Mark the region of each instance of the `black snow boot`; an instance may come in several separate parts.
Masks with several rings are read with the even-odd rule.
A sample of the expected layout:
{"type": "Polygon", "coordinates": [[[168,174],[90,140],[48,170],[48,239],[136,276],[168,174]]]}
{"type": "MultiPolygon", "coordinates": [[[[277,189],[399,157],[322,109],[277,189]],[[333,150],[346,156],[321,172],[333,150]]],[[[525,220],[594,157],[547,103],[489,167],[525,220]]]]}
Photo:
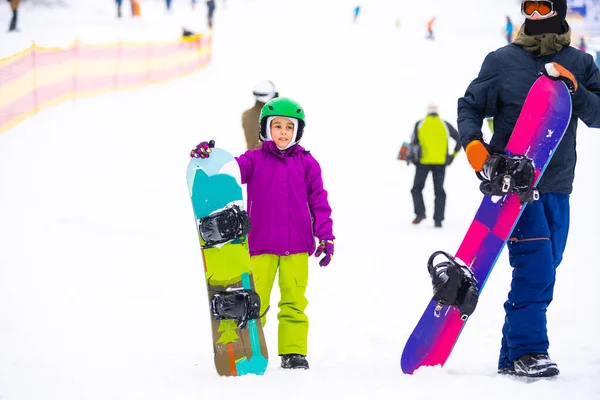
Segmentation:
{"type": "Polygon", "coordinates": [[[422,221],[426,219],[426,216],[422,215],[424,216],[416,216],[414,220],[413,219],[412,224],[418,224],[422,221]]]}
{"type": "Polygon", "coordinates": [[[547,354],[526,354],[515,360],[512,368],[506,368],[498,370],[499,374],[519,376],[519,377],[538,378],[547,378],[559,375],[559,370],[557,364],[552,361],[547,354]]]}
{"type": "Polygon", "coordinates": [[[284,369],[309,369],[309,365],[307,360],[305,356],[297,354],[285,354],[281,356],[281,367],[284,369]]]}

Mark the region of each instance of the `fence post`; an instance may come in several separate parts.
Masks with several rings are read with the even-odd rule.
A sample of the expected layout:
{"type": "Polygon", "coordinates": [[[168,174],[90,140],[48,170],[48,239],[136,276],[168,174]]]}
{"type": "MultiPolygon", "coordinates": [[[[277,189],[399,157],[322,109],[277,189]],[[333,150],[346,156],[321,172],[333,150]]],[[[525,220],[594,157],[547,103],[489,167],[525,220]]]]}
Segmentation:
{"type": "Polygon", "coordinates": [[[117,53],[115,69],[115,76],[114,89],[116,90],[120,88],[119,81],[120,71],[122,55],[122,47],[123,41],[119,40],[117,49],[117,53]]]}
{"type": "Polygon", "coordinates": [[[34,113],[38,113],[38,101],[37,84],[36,61],[36,47],[35,42],[32,42],[31,50],[32,66],[33,89],[33,99],[34,113]]]}
{"type": "Polygon", "coordinates": [[[78,89],[77,85],[78,81],[78,67],[79,41],[75,40],[73,44],[73,75],[72,82],[73,100],[76,100],[77,96],[78,89]]]}
{"type": "Polygon", "coordinates": [[[146,62],[146,82],[144,83],[150,83],[150,78],[152,54],[152,42],[148,41],[147,43],[147,47],[146,56],[147,57],[146,62]]]}

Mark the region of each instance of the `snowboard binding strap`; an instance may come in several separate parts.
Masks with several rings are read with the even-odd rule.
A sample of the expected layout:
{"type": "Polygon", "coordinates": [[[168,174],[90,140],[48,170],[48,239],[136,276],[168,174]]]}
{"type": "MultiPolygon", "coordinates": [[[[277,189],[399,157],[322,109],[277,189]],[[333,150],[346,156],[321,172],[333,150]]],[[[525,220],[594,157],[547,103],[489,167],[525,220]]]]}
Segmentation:
{"type": "Polygon", "coordinates": [[[539,194],[538,190],[534,188],[535,176],[535,169],[533,165],[533,161],[527,157],[519,155],[510,156],[502,154],[492,154],[486,159],[481,172],[477,172],[477,176],[482,182],[480,186],[480,190],[484,195],[491,196],[505,196],[512,193],[516,193],[521,203],[530,203],[539,199],[539,194]]]}
{"type": "Polygon", "coordinates": [[[451,306],[460,310],[460,316],[463,321],[467,319],[474,311],[478,301],[479,291],[478,284],[471,270],[465,265],[447,253],[442,251],[436,251],[429,258],[427,268],[432,279],[433,291],[433,298],[437,303],[434,312],[435,317],[440,317],[441,310],[446,306],[451,306]],[[439,255],[443,255],[449,260],[433,265],[433,261],[439,255]]]}
{"type": "Polygon", "coordinates": [[[260,314],[260,297],[256,292],[241,288],[235,288],[224,291],[218,291],[213,294],[211,301],[211,310],[213,315],[216,320],[223,320],[230,319],[235,321],[239,329],[245,329],[249,320],[262,318],[263,315],[260,314]]]}
{"type": "Polygon", "coordinates": [[[248,214],[237,205],[231,206],[200,219],[198,223],[198,231],[205,244],[201,247],[206,248],[214,247],[217,245],[222,244],[243,236],[249,232],[251,226],[248,214]]]}

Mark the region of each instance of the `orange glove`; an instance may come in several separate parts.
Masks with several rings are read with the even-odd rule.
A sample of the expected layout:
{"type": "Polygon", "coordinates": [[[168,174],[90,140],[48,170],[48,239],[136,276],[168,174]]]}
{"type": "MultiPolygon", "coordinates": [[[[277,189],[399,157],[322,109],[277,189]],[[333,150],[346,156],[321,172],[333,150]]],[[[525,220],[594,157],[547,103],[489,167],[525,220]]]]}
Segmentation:
{"type": "Polygon", "coordinates": [[[485,161],[490,155],[489,151],[483,142],[479,140],[473,140],[466,146],[465,150],[467,158],[469,162],[473,169],[477,172],[481,172],[485,161]]]}
{"type": "Polygon", "coordinates": [[[545,69],[546,75],[552,79],[557,80],[562,80],[567,86],[571,94],[575,93],[578,88],[578,83],[576,79],[572,73],[568,70],[556,62],[552,62],[545,64],[545,69]]]}

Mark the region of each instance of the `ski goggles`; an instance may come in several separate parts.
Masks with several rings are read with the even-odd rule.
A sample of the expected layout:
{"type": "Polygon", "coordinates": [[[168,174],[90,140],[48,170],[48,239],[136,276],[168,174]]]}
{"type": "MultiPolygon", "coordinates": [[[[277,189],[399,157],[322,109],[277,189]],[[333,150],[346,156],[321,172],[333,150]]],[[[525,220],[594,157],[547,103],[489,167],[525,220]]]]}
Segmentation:
{"type": "Polygon", "coordinates": [[[547,1],[521,1],[521,12],[524,16],[529,17],[533,17],[536,13],[543,18],[551,16],[554,12],[554,5],[552,1],[545,0],[547,1]]]}

